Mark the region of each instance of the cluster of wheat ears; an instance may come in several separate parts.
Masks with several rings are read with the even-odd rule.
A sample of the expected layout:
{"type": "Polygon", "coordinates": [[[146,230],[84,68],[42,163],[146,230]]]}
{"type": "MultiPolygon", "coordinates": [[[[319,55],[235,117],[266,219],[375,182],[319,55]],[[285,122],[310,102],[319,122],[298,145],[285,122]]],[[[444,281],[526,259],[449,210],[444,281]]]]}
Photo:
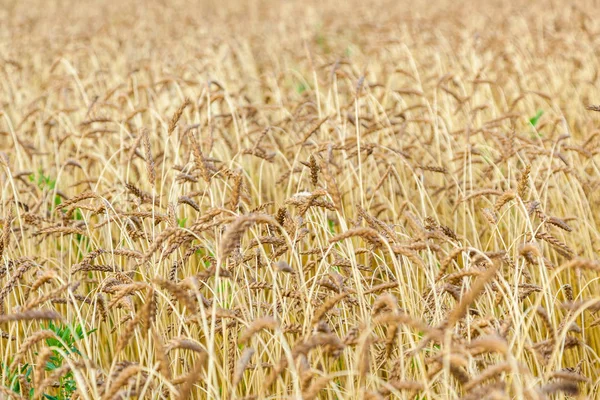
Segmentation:
{"type": "Polygon", "coordinates": [[[600,390],[600,300],[599,289],[600,134],[599,77],[600,26],[594,1],[580,6],[542,1],[485,2],[462,10],[445,0],[424,6],[378,0],[375,5],[352,0],[347,3],[260,1],[123,2],[61,1],[5,1],[0,12],[0,398],[69,399],[186,398],[405,399],[503,399],[596,398],[600,390]]]}

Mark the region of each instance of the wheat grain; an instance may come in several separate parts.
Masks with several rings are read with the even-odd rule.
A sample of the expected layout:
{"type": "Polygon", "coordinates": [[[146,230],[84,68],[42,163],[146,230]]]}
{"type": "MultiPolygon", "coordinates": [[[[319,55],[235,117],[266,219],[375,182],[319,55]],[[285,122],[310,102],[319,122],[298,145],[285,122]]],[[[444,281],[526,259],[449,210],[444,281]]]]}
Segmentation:
{"type": "Polygon", "coordinates": [[[235,371],[233,377],[233,387],[236,387],[242,379],[244,373],[251,358],[255,352],[255,350],[251,348],[246,348],[243,352],[238,361],[235,367],[235,371]]]}
{"type": "Polygon", "coordinates": [[[173,116],[169,124],[168,131],[168,135],[171,135],[175,129],[186,107],[191,104],[191,103],[190,99],[186,98],[184,101],[176,111],[173,116]]]}

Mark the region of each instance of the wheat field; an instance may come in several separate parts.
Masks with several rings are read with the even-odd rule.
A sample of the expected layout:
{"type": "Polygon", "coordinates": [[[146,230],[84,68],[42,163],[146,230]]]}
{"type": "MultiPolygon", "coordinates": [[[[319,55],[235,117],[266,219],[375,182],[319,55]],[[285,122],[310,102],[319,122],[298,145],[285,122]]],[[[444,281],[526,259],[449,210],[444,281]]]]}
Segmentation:
{"type": "Polygon", "coordinates": [[[594,399],[600,397],[600,167],[600,96],[599,92],[600,6],[597,1],[494,1],[465,4],[444,0],[414,4],[408,1],[334,2],[265,0],[229,1],[3,0],[0,11],[0,398],[25,399],[533,399],[594,399]]]}

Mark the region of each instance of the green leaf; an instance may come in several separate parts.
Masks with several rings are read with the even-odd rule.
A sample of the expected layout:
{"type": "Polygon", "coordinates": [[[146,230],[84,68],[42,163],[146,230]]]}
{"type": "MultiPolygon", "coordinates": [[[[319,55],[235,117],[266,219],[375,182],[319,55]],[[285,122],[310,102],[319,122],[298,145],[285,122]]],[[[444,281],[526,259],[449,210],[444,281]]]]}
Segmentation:
{"type": "Polygon", "coordinates": [[[301,94],[307,90],[307,86],[303,83],[301,83],[297,86],[296,91],[300,94],[301,94]]]}
{"type": "Polygon", "coordinates": [[[83,216],[80,209],[78,207],[73,214],[75,220],[83,220],[83,216]]]}
{"type": "Polygon", "coordinates": [[[58,368],[59,367],[52,362],[48,361],[46,364],[46,371],[52,371],[58,368]]]}
{"type": "Polygon", "coordinates": [[[328,226],[329,230],[332,235],[335,235],[335,222],[332,220],[328,219],[328,226]]]}
{"type": "Polygon", "coordinates": [[[535,127],[544,113],[544,111],[542,110],[538,110],[535,116],[531,117],[529,120],[530,124],[534,127],[535,127]]]}
{"type": "Polygon", "coordinates": [[[56,185],[56,181],[49,176],[44,175],[42,167],[41,169],[40,167],[37,173],[37,179],[35,174],[29,175],[29,180],[37,184],[40,189],[46,189],[51,190],[55,189],[56,185]]]}

